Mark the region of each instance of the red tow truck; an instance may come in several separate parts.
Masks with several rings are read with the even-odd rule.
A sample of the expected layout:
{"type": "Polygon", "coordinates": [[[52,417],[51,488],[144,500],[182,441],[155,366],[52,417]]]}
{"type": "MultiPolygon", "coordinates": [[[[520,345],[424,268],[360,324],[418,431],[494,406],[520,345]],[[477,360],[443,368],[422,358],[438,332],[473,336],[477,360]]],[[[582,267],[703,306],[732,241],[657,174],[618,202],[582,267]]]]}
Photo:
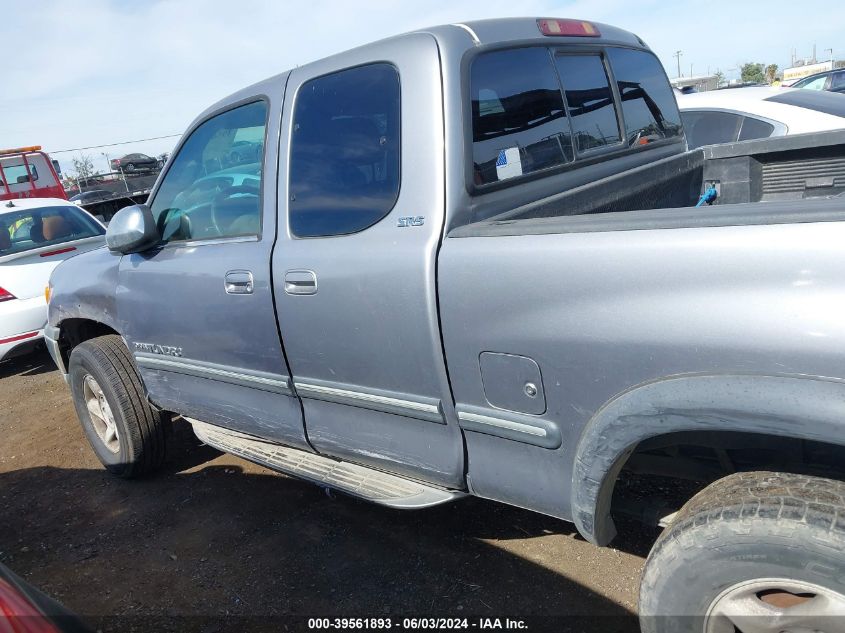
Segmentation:
{"type": "Polygon", "coordinates": [[[67,199],[65,192],[53,163],[47,154],[41,150],[41,146],[31,146],[9,149],[0,149],[0,201],[22,198],[54,198],[67,199]]]}

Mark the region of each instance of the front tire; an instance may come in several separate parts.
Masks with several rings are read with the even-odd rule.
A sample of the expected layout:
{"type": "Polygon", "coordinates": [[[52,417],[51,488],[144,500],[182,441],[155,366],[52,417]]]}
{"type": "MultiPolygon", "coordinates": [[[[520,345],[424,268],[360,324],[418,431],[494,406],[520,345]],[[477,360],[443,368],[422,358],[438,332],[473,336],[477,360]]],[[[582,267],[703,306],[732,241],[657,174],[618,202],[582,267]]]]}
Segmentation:
{"type": "Polygon", "coordinates": [[[69,364],[69,381],[77,414],[83,429],[96,455],[108,471],[122,478],[131,478],[151,473],[164,462],[168,416],[154,409],[146,399],[141,380],[132,358],[121,338],[115,334],[84,341],[72,351],[69,364]]]}
{"type": "Polygon", "coordinates": [[[640,590],[640,616],[643,633],[670,633],[692,631],[708,633],[755,633],[759,631],[845,631],[845,482],[815,477],[771,472],[751,472],[731,475],[708,486],[685,505],[657,541],[646,562],[640,590]]]}

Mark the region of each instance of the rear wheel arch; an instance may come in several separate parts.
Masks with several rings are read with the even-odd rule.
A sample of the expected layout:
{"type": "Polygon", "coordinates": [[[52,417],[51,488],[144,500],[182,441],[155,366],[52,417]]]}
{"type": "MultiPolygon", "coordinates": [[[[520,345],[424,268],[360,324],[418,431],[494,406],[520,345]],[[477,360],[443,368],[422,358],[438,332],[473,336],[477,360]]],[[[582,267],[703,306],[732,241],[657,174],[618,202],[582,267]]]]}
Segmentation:
{"type": "Polygon", "coordinates": [[[583,537],[596,544],[607,545],[617,532],[609,512],[618,475],[641,442],[669,434],[696,431],[737,432],[845,445],[845,383],[837,380],[806,377],[738,375],[696,375],[672,378],[648,383],[623,393],[611,400],[596,413],[582,432],[576,451],[572,483],[572,518],[583,537]]]}

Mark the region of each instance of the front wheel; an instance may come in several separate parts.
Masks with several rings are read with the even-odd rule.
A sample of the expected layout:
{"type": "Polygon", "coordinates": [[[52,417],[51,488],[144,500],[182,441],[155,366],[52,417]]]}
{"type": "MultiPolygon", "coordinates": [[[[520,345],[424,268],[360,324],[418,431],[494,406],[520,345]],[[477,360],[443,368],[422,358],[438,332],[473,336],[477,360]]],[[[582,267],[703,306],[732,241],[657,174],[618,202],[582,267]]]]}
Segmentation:
{"type": "Polygon", "coordinates": [[[815,477],[771,472],[751,472],[732,475],[710,485],[688,502],[657,541],[646,562],[640,592],[640,623],[644,633],[676,633],[692,631],[704,633],[757,633],[791,631],[845,632],[845,482],[815,477]]]}
{"type": "Polygon", "coordinates": [[[83,429],[96,455],[107,470],[120,477],[131,478],[152,472],[164,462],[166,433],[169,419],[167,415],[154,409],[146,399],[141,381],[133,360],[121,338],[115,334],[89,340],[76,347],[71,354],[69,365],[69,380],[77,414],[83,429]]]}

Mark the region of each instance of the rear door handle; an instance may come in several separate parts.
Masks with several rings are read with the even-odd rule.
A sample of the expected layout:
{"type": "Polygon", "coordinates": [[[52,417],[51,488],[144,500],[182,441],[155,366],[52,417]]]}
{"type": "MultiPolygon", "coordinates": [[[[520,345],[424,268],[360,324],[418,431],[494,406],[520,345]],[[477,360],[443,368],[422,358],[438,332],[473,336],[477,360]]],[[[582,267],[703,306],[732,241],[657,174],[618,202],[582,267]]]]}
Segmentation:
{"type": "Polygon", "coordinates": [[[290,295],[312,295],[317,293],[317,280],[316,275],[313,271],[307,270],[290,270],[285,273],[284,288],[285,292],[290,295]]]}
{"type": "Polygon", "coordinates": [[[226,293],[231,294],[253,294],[254,290],[254,281],[252,273],[246,270],[235,270],[226,272],[224,286],[226,293]]]}

